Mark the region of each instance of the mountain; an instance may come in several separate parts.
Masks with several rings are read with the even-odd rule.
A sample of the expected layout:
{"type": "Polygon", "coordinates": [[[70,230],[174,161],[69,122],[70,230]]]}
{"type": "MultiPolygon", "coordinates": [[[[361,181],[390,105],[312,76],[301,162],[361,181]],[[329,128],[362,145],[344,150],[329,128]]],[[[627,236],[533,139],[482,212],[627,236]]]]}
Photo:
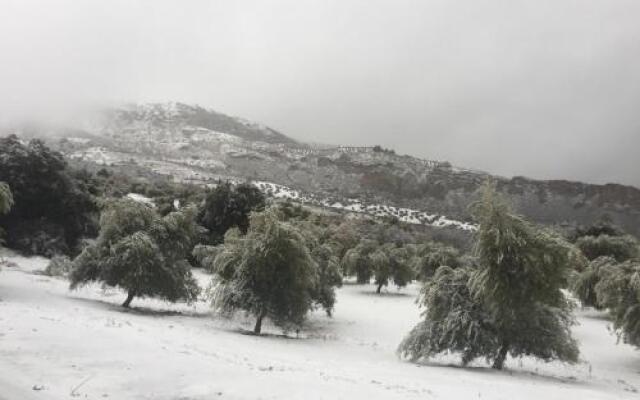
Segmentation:
{"type": "MultiPolygon", "coordinates": [[[[175,180],[204,184],[223,179],[238,181],[250,180],[268,194],[277,197],[288,197],[323,207],[378,216],[393,215],[406,222],[468,230],[475,230],[468,207],[477,197],[477,190],[490,175],[485,172],[456,167],[446,162],[438,162],[395,153],[377,146],[363,147],[306,145],[268,127],[199,107],[178,103],[157,104],[129,105],[104,111],[88,123],[58,133],[62,138],[55,144],[67,157],[85,162],[118,166],[133,166],[153,173],[172,176],[175,180]]],[[[640,234],[640,189],[616,184],[600,185],[557,180],[547,181],[516,177],[512,178],[494,177],[500,191],[511,201],[518,212],[539,223],[571,226],[591,224],[605,218],[634,234],[640,234]]]]}

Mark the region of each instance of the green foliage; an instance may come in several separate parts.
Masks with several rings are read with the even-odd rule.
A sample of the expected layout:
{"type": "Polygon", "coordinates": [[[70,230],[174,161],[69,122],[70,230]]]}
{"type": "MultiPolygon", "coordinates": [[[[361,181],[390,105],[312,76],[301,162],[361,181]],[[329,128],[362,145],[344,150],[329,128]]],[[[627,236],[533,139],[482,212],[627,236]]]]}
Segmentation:
{"type": "Polygon", "coordinates": [[[415,271],[417,279],[424,281],[432,277],[440,266],[447,266],[454,268],[461,266],[462,262],[460,252],[455,248],[435,242],[429,242],[418,247],[414,256],[411,261],[412,266],[415,271]]]}
{"type": "Polygon", "coordinates": [[[15,203],[8,214],[0,217],[0,226],[8,232],[8,246],[27,253],[50,255],[57,253],[73,253],[81,237],[96,234],[97,206],[81,175],[70,169],[61,154],[50,150],[42,141],[34,140],[24,145],[16,136],[12,135],[5,138],[0,138],[0,181],[6,182],[11,189],[15,203]]]}
{"type": "MultiPolygon", "coordinates": [[[[13,205],[13,197],[9,187],[6,183],[0,181],[0,215],[8,213],[13,205]]],[[[4,231],[0,226],[0,245],[4,244],[3,235],[4,237],[4,231]]]]}
{"type": "Polygon", "coordinates": [[[206,196],[205,202],[198,215],[198,222],[209,231],[209,243],[214,244],[218,244],[222,242],[225,234],[231,227],[238,227],[244,235],[249,227],[249,214],[253,211],[259,211],[265,208],[265,199],[263,194],[256,188],[248,184],[243,184],[236,186],[232,186],[229,182],[221,183],[214,189],[209,192],[206,196]]]}
{"type": "Polygon", "coordinates": [[[610,264],[602,266],[600,274],[601,279],[596,285],[595,289],[597,296],[598,302],[603,308],[607,308],[613,318],[614,326],[625,343],[628,343],[640,347],[640,261],[634,260],[628,260],[619,264],[610,264]]]}
{"type": "Polygon", "coordinates": [[[382,286],[387,286],[391,280],[398,288],[405,287],[414,278],[414,273],[409,263],[409,251],[405,248],[389,243],[378,248],[370,256],[371,264],[373,268],[373,275],[377,288],[376,292],[380,294],[382,286]]]}
{"type": "Polygon", "coordinates": [[[493,362],[493,368],[502,369],[507,353],[515,357],[526,355],[538,357],[546,361],[556,359],[571,362],[578,361],[578,345],[571,335],[570,328],[573,323],[570,303],[560,291],[568,277],[571,247],[561,239],[542,229],[537,228],[511,212],[507,204],[496,195],[493,185],[487,185],[484,190],[482,200],[474,206],[474,213],[480,225],[476,238],[478,268],[470,272],[466,269],[455,275],[450,268],[439,268],[433,283],[427,283],[425,304],[435,307],[433,311],[427,310],[424,322],[415,329],[401,347],[400,353],[413,358],[427,357],[446,350],[462,353],[463,364],[481,356],[493,362]],[[448,287],[450,278],[459,286],[454,293],[447,293],[455,288],[448,287]],[[445,296],[453,296],[450,301],[445,296]]]}
{"type": "Polygon", "coordinates": [[[0,182],[0,215],[8,213],[11,209],[13,205],[14,199],[13,201],[13,196],[9,187],[9,185],[3,182],[0,182]]]}
{"type": "Polygon", "coordinates": [[[340,287],[342,284],[342,277],[338,260],[329,246],[325,244],[319,246],[312,250],[311,256],[315,262],[315,271],[316,275],[314,279],[314,286],[311,295],[312,299],[326,311],[327,315],[331,316],[335,301],[335,287],[340,287]]]}
{"type": "Polygon", "coordinates": [[[590,261],[602,256],[609,256],[614,258],[619,262],[625,261],[633,258],[637,258],[639,254],[639,249],[637,240],[630,235],[612,236],[605,234],[597,236],[584,236],[577,239],[575,244],[590,261]]]}
{"type": "Polygon", "coordinates": [[[496,193],[493,185],[487,185],[484,189],[482,201],[475,205],[474,214],[480,224],[476,240],[476,249],[480,267],[470,282],[472,292],[477,299],[482,302],[490,314],[497,331],[501,350],[494,358],[494,367],[501,369],[508,351],[513,356],[532,355],[545,360],[558,359],[570,362],[577,362],[578,352],[577,342],[571,337],[570,327],[573,323],[571,305],[560,290],[567,281],[571,247],[560,238],[542,229],[537,228],[511,212],[508,206],[496,193]]]}
{"type": "Polygon", "coordinates": [[[128,307],[133,297],[158,297],[172,302],[182,300],[189,302],[194,301],[197,297],[199,290],[186,259],[190,254],[201,233],[195,222],[195,209],[189,208],[160,217],[155,210],[145,205],[126,199],[110,202],[103,211],[100,221],[100,234],[95,244],[89,246],[73,261],[73,269],[70,275],[72,289],[93,281],[100,281],[109,286],[120,287],[129,294],[123,306],[128,307]]]}
{"type": "Polygon", "coordinates": [[[342,258],[341,263],[342,272],[344,276],[356,276],[357,283],[362,284],[369,283],[373,274],[372,267],[372,262],[370,256],[375,250],[378,244],[375,241],[367,239],[363,239],[353,248],[348,250],[342,258]]]}
{"type": "Polygon", "coordinates": [[[216,275],[211,292],[213,307],[224,313],[231,313],[237,310],[243,310],[256,316],[255,333],[260,333],[263,318],[268,317],[277,325],[285,328],[302,324],[307,312],[316,304],[320,304],[329,313],[333,305],[334,295],[329,292],[337,280],[335,274],[335,262],[327,248],[319,247],[316,251],[316,258],[325,264],[319,266],[310,252],[304,237],[294,225],[283,221],[284,217],[277,209],[273,208],[264,212],[252,214],[249,229],[244,237],[238,229],[232,229],[226,234],[223,248],[217,252],[211,268],[216,275]]]}
{"type": "Polygon", "coordinates": [[[597,237],[602,235],[613,236],[623,236],[624,234],[619,228],[613,225],[608,221],[601,220],[590,226],[584,227],[585,226],[578,227],[575,231],[571,236],[572,242],[574,242],[580,238],[580,237],[589,236],[597,237]]]}
{"type": "Polygon", "coordinates": [[[349,221],[343,221],[343,223],[331,225],[328,229],[328,233],[327,244],[332,248],[333,252],[339,260],[342,260],[346,252],[357,245],[359,240],[357,231],[353,223],[349,221]]]}
{"type": "Polygon", "coordinates": [[[615,258],[603,256],[589,262],[588,266],[582,271],[575,274],[571,281],[570,289],[583,306],[589,306],[600,310],[602,307],[598,300],[596,290],[596,286],[600,280],[603,272],[603,267],[614,266],[617,264],[615,258]]]}
{"type": "Polygon", "coordinates": [[[59,276],[57,277],[67,276],[70,272],[72,268],[72,263],[69,257],[63,255],[61,256],[54,256],[50,261],[43,273],[48,276],[59,276]]]}
{"type": "Polygon", "coordinates": [[[282,215],[284,220],[298,219],[299,220],[306,220],[308,219],[313,215],[309,209],[298,204],[295,204],[288,199],[287,200],[278,204],[278,210],[282,215]]]}
{"type": "Polygon", "coordinates": [[[435,276],[423,285],[418,302],[424,309],[422,313],[423,321],[413,328],[399,346],[398,353],[401,357],[416,361],[429,358],[442,353],[453,352],[461,354],[463,365],[479,357],[494,358],[499,349],[498,337],[489,314],[483,307],[481,303],[474,299],[469,289],[469,281],[474,272],[471,268],[460,268],[454,269],[444,266],[436,270],[435,276]]]}

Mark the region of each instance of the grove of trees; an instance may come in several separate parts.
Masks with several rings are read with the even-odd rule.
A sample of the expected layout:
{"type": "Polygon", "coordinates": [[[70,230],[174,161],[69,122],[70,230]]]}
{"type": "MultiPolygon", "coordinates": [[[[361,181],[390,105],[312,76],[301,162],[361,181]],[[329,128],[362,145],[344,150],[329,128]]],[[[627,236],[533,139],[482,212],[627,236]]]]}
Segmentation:
{"type": "Polygon", "coordinates": [[[328,213],[289,202],[267,200],[254,185],[219,182],[213,190],[156,178],[134,179],[103,168],[94,173],[71,167],[63,157],[36,139],[27,143],[13,136],[0,139],[0,239],[23,253],[55,256],[44,274],[69,278],[72,289],[94,282],[121,289],[127,294],[122,306],[129,307],[135,298],[151,297],[171,301],[195,302],[201,291],[192,272],[192,266],[201,266],[212,275],[208,294],[213,308],[227,315],[242,311],[252,316],[256,335],[262,332],[265,319],[286,330],[301,327],[311,310],[319,309],[331,316],[336,304],[336,290],[346,277],[379,293],[390,284],[402,289],[415,280],[422,285],[418,301],[423,308],[421,320],[408,334],[397,349],[401,357],[419,361],[445,353],[458,353],[464,365],[481,358],[502,370],[508,357],[529,356],[572,363],[578,360],[579,348],[570,331],[574,322],[572,301],[563,290],[568,289],[582,305],[608,312],[621,341],[640,347],[640,245],[637,239],[604,222],[576,230],[565,239],[556,232],[530,223],[514,212],[489,183],[482,191],[482,199],[471,208],[478,225],[470,255],[457,237],[445,242],[417,227],[400,223],[397,219],[373,220],[328,213]],[[122,197],[131,192],[153,197],[155,207],[122,197]]]}
{"type": "Polygon", "coordinates": [[[40,140],[32,140],[25,144],[15,136],[0,138],[0,180],[6,183],[11,189],[14,204],[8,213],[0,216],[0,227],[7,232],[7,246],[29,254],[38,254],[51,256],[57,253],[72,254],[77,251],[80,239],[84,236],[90,236],[96,234],[98,209],[94,198],[83,184],[81,179],[69,167],[62,155],[51,150],[40,140]]]}
{"type": "Polygon", "coordinates": [[[588,306],[608,311],[613,321],[613,325],[620,338],[625,342],[640,347],[640,244],[636,239],[609,225],[601,223],[593,227],[578,232],[574,237],[575,243],[590,261],[584,269],[574,274],[570,287],[575,296],[580,300],[583,306],[588,306]]]}

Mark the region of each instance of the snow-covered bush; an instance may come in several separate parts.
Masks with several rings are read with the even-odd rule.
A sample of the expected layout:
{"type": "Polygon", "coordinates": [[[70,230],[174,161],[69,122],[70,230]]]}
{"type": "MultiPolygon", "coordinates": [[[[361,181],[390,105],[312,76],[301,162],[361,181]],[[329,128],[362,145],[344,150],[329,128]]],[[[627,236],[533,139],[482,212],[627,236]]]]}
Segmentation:
{"type": "Polygon", "coordinates": [[[640,347],[640,261],[636,260],[629,260],[619,264],[612,263],[607,265],[602,266],[600,273],[600,280],[595,286],[598,302],[602,307],[608,309],[610,314],[613,318],[615,328],[624,342],[640,347]]]}
{"type": "Polygon", "coordinates": [[[52,258],[45,269],[43,274],[50,276],[67,276],[70,272],[72,268],[72,262],[69,257],[62,255],[63,256],[57,255],[52,258]]]}

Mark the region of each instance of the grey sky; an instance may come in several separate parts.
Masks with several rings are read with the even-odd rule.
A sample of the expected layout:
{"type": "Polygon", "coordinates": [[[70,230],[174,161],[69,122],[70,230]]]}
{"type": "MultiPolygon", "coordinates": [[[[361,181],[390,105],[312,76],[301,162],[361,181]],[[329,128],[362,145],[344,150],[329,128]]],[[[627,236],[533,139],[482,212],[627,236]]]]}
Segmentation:
{"type": "Polygon", "coordinates": [[[403,153],[443,160],[504,175],[577,179],[596,182],[612,181],[640,185],[640,0],[415,0],[160,1],[0,0],[0,117],[37,113],[62,114],[81,103],[101,101],[155,101],[174,100],[198,104],[268,124],[295,138],[306,141],[348,144],[380,144],[403,153]]]}

